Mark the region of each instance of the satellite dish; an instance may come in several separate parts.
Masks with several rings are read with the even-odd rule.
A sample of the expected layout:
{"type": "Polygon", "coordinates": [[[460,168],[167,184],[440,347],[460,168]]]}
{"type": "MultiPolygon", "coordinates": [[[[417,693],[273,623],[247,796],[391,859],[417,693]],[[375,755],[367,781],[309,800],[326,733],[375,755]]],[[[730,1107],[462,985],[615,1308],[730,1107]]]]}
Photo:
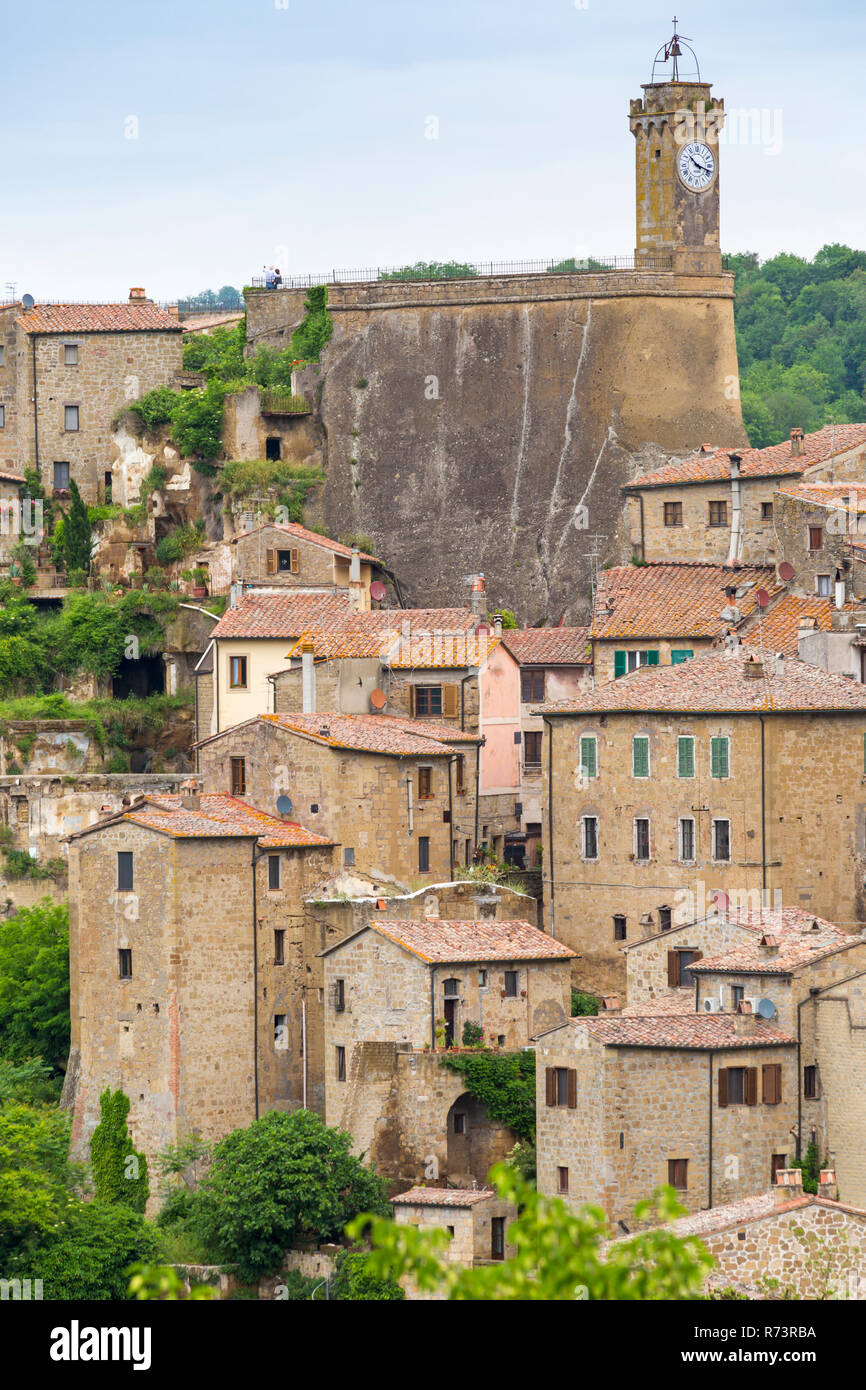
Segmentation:
{"type": "Polygon", "coordinates": [[[370,595],[373,600],[377,602],[381,601],[386,597],[387,591],[385,584],[379,580],[374,580],[370,586],[370,595]]]}
{"type": "Polygon", "coordinates": [[[370,694],[370,704],[374,710],[381,711],[385,706],[387,702],[387,697],[384,691],[376,687],[370,694]]]}
{"type": "Polygon", "coordinates": [[[767,607],[770,601],[770,597],[767,591],[763,589],[758,589],[756,596],[758,606],[762,609],[767,607]]]}
{"type": "Polygon", "coordinates": [[[794,576],[795,572],[793,567],[789,562],[785,561],[780,564],[779,569],[779,577],[783,582],[788,583],[794,576]]]}
{"type": "Polygon", "coordinates": [[[33,307],[35,303],[34,297],[30,293],[25,293],[22,297],[22,303],[24,307],[28,309],[33,307]]]}
{"type": "Polygon", "coordinates": [[[768,1020],[772,1020],[776,1015],[776,1007],[772,1000],[765,997],[758,1002],[757,1011],[761,1018],[768,1020]]]}
{"type": "Polygon", "coordinates": [[[277,798],[276,807],[279,815],[284,816],[290,815],[293,809],[293,803],[287,795],[283,794],[277,798]]]}

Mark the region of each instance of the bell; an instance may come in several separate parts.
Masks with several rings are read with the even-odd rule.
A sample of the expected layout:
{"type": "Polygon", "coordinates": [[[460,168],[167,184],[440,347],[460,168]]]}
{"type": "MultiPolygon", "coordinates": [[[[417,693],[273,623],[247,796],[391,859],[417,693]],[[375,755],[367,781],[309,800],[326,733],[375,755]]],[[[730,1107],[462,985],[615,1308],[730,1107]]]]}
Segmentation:
{"type": "Polygon", "coordinates": [[[669,57],[677,57],[682,56],[681,50],[675,38],[669,48],[669,57]]]}

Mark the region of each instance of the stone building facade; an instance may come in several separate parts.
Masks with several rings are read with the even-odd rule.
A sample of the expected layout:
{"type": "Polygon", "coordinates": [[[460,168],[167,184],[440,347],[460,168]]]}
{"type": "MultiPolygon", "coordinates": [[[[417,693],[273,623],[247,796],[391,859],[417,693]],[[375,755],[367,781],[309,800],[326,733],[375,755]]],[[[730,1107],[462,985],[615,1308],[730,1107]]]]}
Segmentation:
{"type": "Polygon", "coordinates": [[[371,608],[370,583],[380,574],[381,564],[375,557],[311,531],[297,523],[263,524],[236,536],[231,543],[233,554],[233,581],[244,586],[257,585],[272,589],[313,589],[346,593],[351,599],[353,608],[364,612],[371,608]]]}
{"type": "MultiPolygon", "coordinates": [[[[516,1253],[516,1246],[506,1238],[517,1213],[513,1204],[501,1200],[494,1191],[482,1189],[449,1189],[421,1186],[409,1190],[391,1198],[394,1221],[398,1224],[412,1224],[420,1230],[444,1229],[452,1238],[440,1255],[445,1261],[470,1267],[510,1258],[516,1253]]],[[[410,1281],[406,1286],[408,1298],[436,1298],[433,1294],[417,1294],[410,1281]]]]}

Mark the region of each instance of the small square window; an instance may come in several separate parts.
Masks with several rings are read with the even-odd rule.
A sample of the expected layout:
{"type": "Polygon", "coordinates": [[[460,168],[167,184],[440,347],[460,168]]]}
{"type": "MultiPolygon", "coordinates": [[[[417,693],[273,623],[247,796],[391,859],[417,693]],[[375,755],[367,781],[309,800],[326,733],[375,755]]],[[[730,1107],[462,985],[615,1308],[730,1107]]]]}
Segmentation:
{"type": "Polygon", "coordinates": [[[731,856],[730,831],[730,820],[713,820],[713,859],[717,862],[730,862],[731,856]]]}
{"type": "Polygon", "coordinates": [[[816,580],[817,586],[817,595],[823,597],[833,597],[833,583],[831,575],[818,575],[816,580]]]}
{"type": "Polygon", "coordinates": [[[68,343],[64,345],[64,365],[78,365],[78,355],[79,351],[78,344],[68,343]]]}
{"type": "Polygon", "coordinates": [[[288,1040],[287,1017],[286,1013],[278,1013],[273,1016],[274,1027],[273,1032],[275,1050],[284,1051],[288,1050],[288,1040]]]}
{"type": "Polygon", "coordinates": [[[69,490],[70,484],[70,466],[69,462],[59,462],[55,461],[53,464],[53,486],[56,491],[69,490]]]}
{"type": "Polygon", "coordinates": [[[762,502],[761,507],[761,518],[768,521],[773,519],[773,505],[772,500],[768,502],[762,502]]]}
{"type": "Polygon", "coordinates": [[[814,552],[819,551],[823,549],[823,527],[819,526],[809,526],[809,551],[814,552]]]}
{"type": "Polygon", "coordinates": [[[683,513],[682,502],[676,501],[664,503],[664,523],[665,527],[681,527],[683,524],[683,513]]]}
{"type": "Polygon", "coordinates": [[[343,863],[345,867],[352,867],[355,863],[355,852],[353,847],[345,847],[343,851],[343,863]]]}
{"type": "Polygon", "coordinates": [[[479,969],[478,976],[478,982],[479,988],[486,988],[488,984],[488,971],[485,969],[479,969]]]}
{"type": "Polygon", "coordinates": [[[726,527],[728,523],[728,506],[727,501],[710,501],[708,505],[709,509],[709,526],[713,528],[726,527]]]}
{"type": "Polygon", "coordinates": [[[464,1112],[459,1112],[454,1114],[453,1121],[453,1132],[456,1134],[465,1134],[466,1130],[466,1116],[464,1112]]]}
{"type": "Polygon", "coordinates": [[[659,915],[660,931],[665,932],[670,931],[672,926],[672,908],[665,906],[659,908],[659,915]]]}
{"type": "Polygon", "coordinates": [[[523,736],[524,750],[524,767],[540,768],[542,764],[542,741],[543,735],[541,731],[525,731],[523,736]]]}
{"type": "Polygon", "coordinates": [[[417,717],[441,717],[443,712],[442,697],[442,686],[415,686],[415,713],[417,717]]]}
{"type": "Polygon", "coordinates": [[[419,800],[432,798],[432,768],[428,767],[420,767],[418,770],[418,794],[419,800]]]}
{"type": "Polygon", "coordinates": [[[229,682],[230,688],[235,689],[246,688],[247,684],[247,656],[231,656],[229,659],[229,682]]]}
{"type": "Polygon", "coordinates": [[[688,1189],[688,1159],[673,1159],[668,1161],[668,1183],[677,1190],[684,1191],[688,1189]]]}
{"type": "Polygon", "coordinates": [[[805,1098],[810,1099],[814,1099],[818,1098],[819,1091],[818,1080],[818,1069],[817,1065],[808,1065],[803,1068],[803,1093],[805,1098]]]}
{"type": "Polygon", "coordinates": [[[66,432],[75,432],[79,431],[79,407],[76,405],[68,405],[64,407],[64,428],[66,432]]]}
{"type": "Polygon", "coordinates": [[[545,698],[545,670],[522,670],[521,675],[521,703],[543,703],[545,698]]]}

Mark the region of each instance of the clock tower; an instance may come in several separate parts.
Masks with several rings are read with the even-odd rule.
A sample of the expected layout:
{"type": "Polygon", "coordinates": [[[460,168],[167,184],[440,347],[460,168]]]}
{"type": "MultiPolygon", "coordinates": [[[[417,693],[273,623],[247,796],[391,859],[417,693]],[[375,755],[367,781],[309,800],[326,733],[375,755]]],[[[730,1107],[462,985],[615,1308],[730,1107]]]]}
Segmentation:
{"type": "Polygon", "coordinates": [[[681,273],[721,273],[719,224],[719,136],[724,123],[724,101],[710,96],[711,84],[702,81],[696,57],[685,39],[677,33],[675,18],[673,38],[659,50],[654,62],[651,83],[642,85],[644,96],[631,101],[629,122],[636,149],[636,266],[674,270],[681,273]]]}

